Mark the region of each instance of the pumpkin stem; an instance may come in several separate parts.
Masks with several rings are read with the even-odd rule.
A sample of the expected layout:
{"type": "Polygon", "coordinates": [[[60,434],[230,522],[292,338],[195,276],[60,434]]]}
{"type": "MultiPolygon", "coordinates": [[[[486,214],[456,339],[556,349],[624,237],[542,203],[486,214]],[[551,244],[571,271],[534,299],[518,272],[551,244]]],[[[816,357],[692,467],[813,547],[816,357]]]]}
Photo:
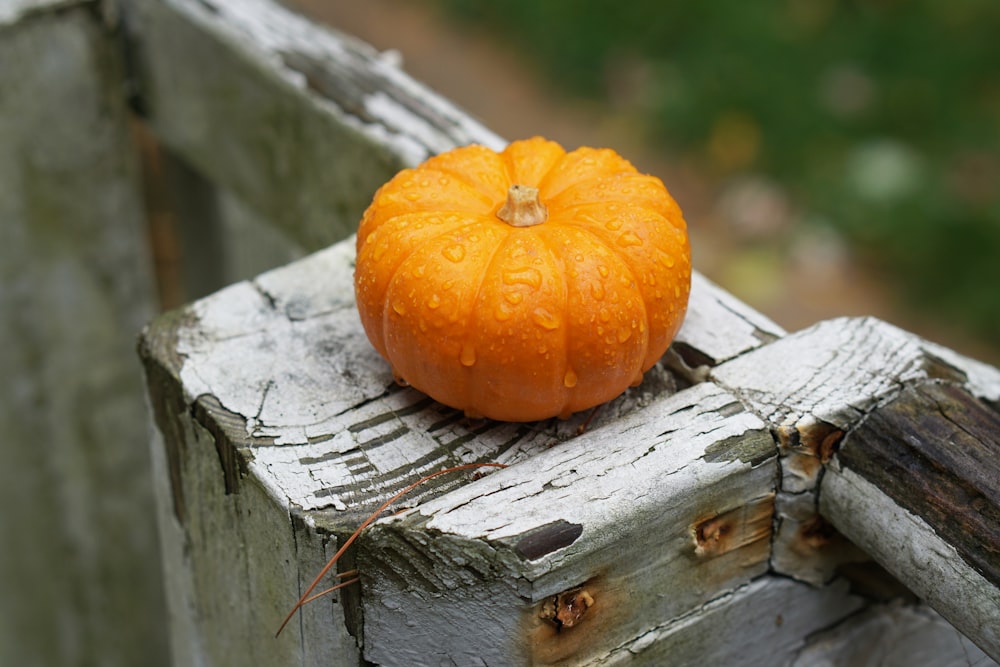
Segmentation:
{"type": "Polygon", "coordinates": [[[534,187],[519,185],[515,184],[510,187],[507,194],[507,200],[503,206],[496,214],[499,219],[510,225],[517,227],[527,227],[543,223],[547,220],[548,214],[547,208],[539,199],[539,189],[534,187]]]}

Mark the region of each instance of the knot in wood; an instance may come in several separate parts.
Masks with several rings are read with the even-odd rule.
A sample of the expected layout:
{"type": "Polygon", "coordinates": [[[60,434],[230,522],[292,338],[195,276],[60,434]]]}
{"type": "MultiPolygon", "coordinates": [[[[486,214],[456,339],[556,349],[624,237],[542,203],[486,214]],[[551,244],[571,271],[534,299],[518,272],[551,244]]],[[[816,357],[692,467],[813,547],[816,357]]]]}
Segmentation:
{"type": "Polygon", "coordinates": [[[557,631],[574,627],[582,621],[590,607],[594,605],[594,599],[584,587],[577,587],[550,597],[543,603],[540,613],[541,618],[553,624],[557,631]]]}

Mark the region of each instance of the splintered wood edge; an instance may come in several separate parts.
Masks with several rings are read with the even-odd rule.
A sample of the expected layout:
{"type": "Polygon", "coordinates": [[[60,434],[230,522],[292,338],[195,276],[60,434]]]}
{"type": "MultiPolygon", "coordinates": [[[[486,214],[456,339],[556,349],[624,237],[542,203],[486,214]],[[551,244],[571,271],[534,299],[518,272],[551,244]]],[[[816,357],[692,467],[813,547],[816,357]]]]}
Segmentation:
{"type": "Polygon", "coordinates": [[[365,656],[374,661],[432,649],[416,637],[433,636],[438,647],[481,651],[482,659],[524,654],[540,662],[599,655],[670,617],[677,616],[767,571],[772,513],[775,447],[762,421],[744,411],[729,393],[705,382],[658,401],[643,413],[632,413],[611,424],[534,456],[530,462],[495,472],[399,515],[381,520],[362,538],[358,560],[364,584],[365,631],[381,638],[365,656]],[[545,603],[584,596],[563,618],[580,619],[580,631],[558,633],[545,621],[545,603]],[[458,613],[485,631],[472,642],[463,630],[453,637],[429,631],[452,623],[458,613]],[[670,596],[655,595],[663,578],[670,580],[670,596]]]}
{"type": "MultiPolygon", "coordinates": [[[[995,558],[995,499],[987,492],[965,510],[991,526],[972,538],[953,535],[947,541],[911,509],[920,494],[918,480],[904,475],[891,480],[883,474],[891,460],[862,465],[872,453],[863,442],[851,447],[846,443],[875,435],[899,443],[921,434],[918,420],[939,417],[943,408],[923,409],[908,427],[900,414],[894,417],[885,410],[920,385],[927,391],[967,394],[971,413],[958,416],[952,429],[976,429],[989,434],[973,422],[996,421],[996,405],[1000,390],[1000,370],[954,353],[873,318],[842,318],[820,323],[712,369],[710,377],[742,398],[745,405],[769,423],[779,444],[782,476],[777,503],[779,521],[772,566],[791,576],[819,583],[831,575],[839,557],[855,558],[847,551],[818,569],[820,552],[803,540],[802,527],[821,517],[887,568],[996,658],[995,628],[982,625],[998,613],[996,581],[984,576],[983,559],[995,558]],[[911,541],[919,545],[921,557],[939,554],[932,569],[941,576],[928,575],[912,558],[911,541]],[[960,548],[971,561],[979,560],[978,571],[961,558],[960,548]],[[875,482],[857,474],[863,466],[875,482]],[[962,609],[971,594],[969,611],[962,609]]],[[[959,466],[951,453],[936,463],[938,474],[955,475],[962,484],[992,473],[996,462],[959,466]]]]}
{"type": "MultiPolygon", "coordinates": [[[[354,241],[352,237],[293,263],[228,287],[152,324],[149,335],[162,336],[169,328],[172,350],[159,349],[155,356],[178,377],[187,402],[200,404],[199,416],[219,423],[213,429],[246,460],[241,464],[273,491],[278,502],[307,509],[334,508],[341,512],[358,503],[334,491],[337,483],[321,470],[369,442],[383,442],[405,430],[417,434],[445,417],[429,416],[442,407],[411,390],[394,394],[391,371],[366,340],[354,307],[353,278],[354,241]]],[[[716,313],[702,326],[696,317],[684,327],[688,344],[706,357],[718,358],[761,345],[764,321],[757,322],[750,308],[739,309],[724,292],[696,278],[690,311],[716,313]]],[[[569,438],[586,414],[566,423],[513,425],[490,422],[479,426],[455,420],[448,443],[493,428],[501,441],[525,437],[542,449],[569,438]]],[[[653,396],[670,391],[668,374],[654,368],[644,385],[599,410],[591,424],[594,428],[616,420],[621,411],[642,410],[653,396]]],[[[385,492],[370,499],[374,504],[426,471],[481,459],[441,457],[411,462],[412,475],[379,485],[385,492]]],[[[506,463],[524,459],[512,449],[509,457],[491,460],[506,463]]],[[[367,501],[356,508],[363,513],[367,501]]]]}

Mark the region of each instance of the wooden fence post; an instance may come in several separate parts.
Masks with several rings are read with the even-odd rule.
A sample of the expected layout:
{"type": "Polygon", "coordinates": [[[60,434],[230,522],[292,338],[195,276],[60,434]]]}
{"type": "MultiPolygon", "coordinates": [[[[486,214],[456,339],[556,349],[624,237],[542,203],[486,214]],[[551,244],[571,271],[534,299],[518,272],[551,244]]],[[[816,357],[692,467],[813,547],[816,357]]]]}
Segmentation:
{"type": "MultiPolygon", "coordinates": [[[[154,460],[177,664],[339,664],[450,661],[462,664],[786,664],[849,663],[878,655],[910,665],[912,649],[869,640],[892,623],[896,639],[919,632],[922,647],[940,661],[989,658],[925,605],[888,603],[903,587],[881,594],[848,568],[872,556],[910,585],[913,577],[853,526],[837,506],[837,476],[862,467],[849,448],[862,422],[912,384],[941,380],[976,398],[995,401],[1000,373],[873,320],[834,320],[790,336],[696,274],[689,315],[678,340],[643,385],[604,407],[582,435],[575,431],[582,419],[525,424],[473,422],[410,389],[399,388],[362,333],[353,302],[351,230],[373,190],[395,170],[459,143],[504,143],[355,41],[320,29],[265,0],[225,3],[209,0],[134,0],[127,9],[140,98],[155,135],[212,182],[233,192],[309,250],[340,241],[301,260],[224,289],[155,321],[143,334],[141,350],[158,429],[154,460]],[[308,606],[278,640],[270,636],[298,593],[371,508],[425,473],[468,462],[500,462],[510,467],[484,475],[436,478],[367,531],[339,568],[360,570],[361,583],[308,606]]],[[[975,622],[987,607],[965,615],[940,604],[940,611],[988,652],[996,650],[991,635],[975,622]]],[[[991,538],[963,547],[969,554],[991,546],[991,538]]]]}
{"type": "Polygon", "coordinates": [[[166,621],[149,470],[148,428],[140,368],[134,361],[135,334],[155,311],[137,170],[128,134],[120,53],[94,2],[16,0],[0,5],[0,338],[0,428],[3,457],[0,473],[0,665],[166,665],[166,621]]]}

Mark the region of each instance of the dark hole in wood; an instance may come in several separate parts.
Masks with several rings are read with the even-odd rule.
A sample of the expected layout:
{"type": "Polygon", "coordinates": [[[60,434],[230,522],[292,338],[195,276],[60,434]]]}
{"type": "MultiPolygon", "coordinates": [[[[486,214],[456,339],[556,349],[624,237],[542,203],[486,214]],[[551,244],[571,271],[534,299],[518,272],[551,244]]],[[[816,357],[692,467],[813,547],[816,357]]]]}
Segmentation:
{"type": "Polygon", "coordinates": [[[516,553],[529,560],[535,560],[555,551],[569,546],[579,538],[583,531],[582,525],[560,520],[546,525],[530,533],[519,540],[515,547],[516,553]]]}

